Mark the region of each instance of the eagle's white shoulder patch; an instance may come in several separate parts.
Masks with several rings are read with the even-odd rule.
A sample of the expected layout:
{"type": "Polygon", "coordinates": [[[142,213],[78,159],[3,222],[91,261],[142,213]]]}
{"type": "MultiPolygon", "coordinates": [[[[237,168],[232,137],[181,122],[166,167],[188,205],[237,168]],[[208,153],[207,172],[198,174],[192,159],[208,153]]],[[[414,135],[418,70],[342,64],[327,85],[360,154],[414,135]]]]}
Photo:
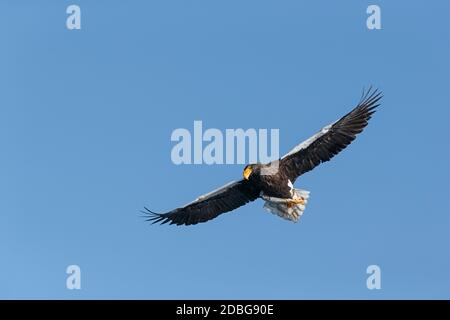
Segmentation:
{"type": "Polygon", "coordinates": [[[286,157],[298,152],[299,151],[308,147],[315,141],[324,135],[329,132],[330,128],[331,129],[335,122],[333,123],[328,125],[324,127],[318,132],[306,140],[302,142],[296,146],[290,151],[282,157],[282,159],[286,158],[286,157]]]}

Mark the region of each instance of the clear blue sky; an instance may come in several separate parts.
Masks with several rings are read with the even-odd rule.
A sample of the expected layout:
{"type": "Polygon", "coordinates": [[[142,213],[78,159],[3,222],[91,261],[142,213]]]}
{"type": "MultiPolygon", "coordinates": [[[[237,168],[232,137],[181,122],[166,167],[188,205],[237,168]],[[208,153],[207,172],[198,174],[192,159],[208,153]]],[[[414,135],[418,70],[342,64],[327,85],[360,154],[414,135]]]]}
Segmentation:
{"type": "Polygon", "coordinates": [[[0,298],[289,298],[450,298],[450,232],[448,123],[450,116],[450,45],[449,38],[450,4],[446,1],[193,1],[62,1],[3,1],[0,5],[0,200],[0,298]],[[144,204],[157,211],[169,210],[242,175],[242,165],[176,166],[170,161],[171,133],[175,128],[192,128],[194,120],[202,120],[206,128],[279,128],[281,154],[351,109],[357,101],[364,85],[378,86],[385,94],[382,107],[357,141],[330,162],[299,179],[295,185],[311,191],[311,200],[299,225],[287,222],[264,211],[260,200],[210,222],[193,227],[149,226],[138,215],[144,204]],[[66,7],[75,2],[82,9],[82,30],[66,30],[66,7]],[[82,290],[66,290],[66,266],[77,263],[82,269],[82,290]],[[367,5],[379,4],[382,11],[382,30],[369,31],[366,27],[367,5]],[[373,263],[382,267],[382,290],[366,289],[366,268],[373,263]]]}

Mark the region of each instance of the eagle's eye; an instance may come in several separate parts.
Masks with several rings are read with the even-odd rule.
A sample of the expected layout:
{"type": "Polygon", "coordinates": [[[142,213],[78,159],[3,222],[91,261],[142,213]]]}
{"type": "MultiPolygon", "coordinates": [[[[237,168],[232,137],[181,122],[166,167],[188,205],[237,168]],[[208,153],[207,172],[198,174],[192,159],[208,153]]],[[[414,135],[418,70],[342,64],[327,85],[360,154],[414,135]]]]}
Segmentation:
{"type": "Polygon", "coordinates": [[[245,180],[248,180],[250,175],[251,175],[252,171],[252,167],[248,165],[249,166],[246,166],[243,172],[243,176],[245,180]]]}

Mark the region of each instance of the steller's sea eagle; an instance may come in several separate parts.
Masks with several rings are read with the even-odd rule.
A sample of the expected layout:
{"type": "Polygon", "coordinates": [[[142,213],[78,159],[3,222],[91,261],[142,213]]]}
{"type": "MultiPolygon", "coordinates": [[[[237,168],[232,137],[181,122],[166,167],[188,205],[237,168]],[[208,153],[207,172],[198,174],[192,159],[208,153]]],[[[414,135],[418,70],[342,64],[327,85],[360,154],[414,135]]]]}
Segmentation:
{"type": "Polygon", "coordinates": [[[264,207],[269,211],[281,217],[294,222],[298,221],[304,210],[309,197],[309,191],[294,188],[293,184],[299,176],[311,170],[323,162],[328,161],[346,147],[355,139],[357,134],[361,133],[378,106],[383,93],[370,88],[367,92],[363,92],[360,102],[353,110],[334,123],[325,127],[313,136],[298,145],[280,159],[266,164],[249,164],[243,169],[243,180],[231,182],[220,188],[197,198],[192,202],[184,206],[165,213],[156,213],[146,208],[144,212],[150,222],[163,224],[167,223],[179,225],[192,225],[213,219],[223,213],[231,211],[261,197],[265,202],[264,207]]]}

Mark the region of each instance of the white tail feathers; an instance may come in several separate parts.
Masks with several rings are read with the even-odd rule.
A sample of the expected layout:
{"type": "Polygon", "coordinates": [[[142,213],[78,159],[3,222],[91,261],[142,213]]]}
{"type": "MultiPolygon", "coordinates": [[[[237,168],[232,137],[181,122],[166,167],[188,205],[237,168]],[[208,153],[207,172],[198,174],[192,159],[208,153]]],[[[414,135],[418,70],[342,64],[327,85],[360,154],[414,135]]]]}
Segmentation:
{"type": "Polygon", "coordinates": [[[283,218],[294,222],[298,222],[304,211],[309,197],[310,192],[305,190],[299,189],[292,189],[292,199],[286,199],[280,198],[270,197],[263,195],[260,196],[265,200],[264,208],[270,212],[283,218]],[[300,203],[303,202],[303,204],[300,203]]]}

